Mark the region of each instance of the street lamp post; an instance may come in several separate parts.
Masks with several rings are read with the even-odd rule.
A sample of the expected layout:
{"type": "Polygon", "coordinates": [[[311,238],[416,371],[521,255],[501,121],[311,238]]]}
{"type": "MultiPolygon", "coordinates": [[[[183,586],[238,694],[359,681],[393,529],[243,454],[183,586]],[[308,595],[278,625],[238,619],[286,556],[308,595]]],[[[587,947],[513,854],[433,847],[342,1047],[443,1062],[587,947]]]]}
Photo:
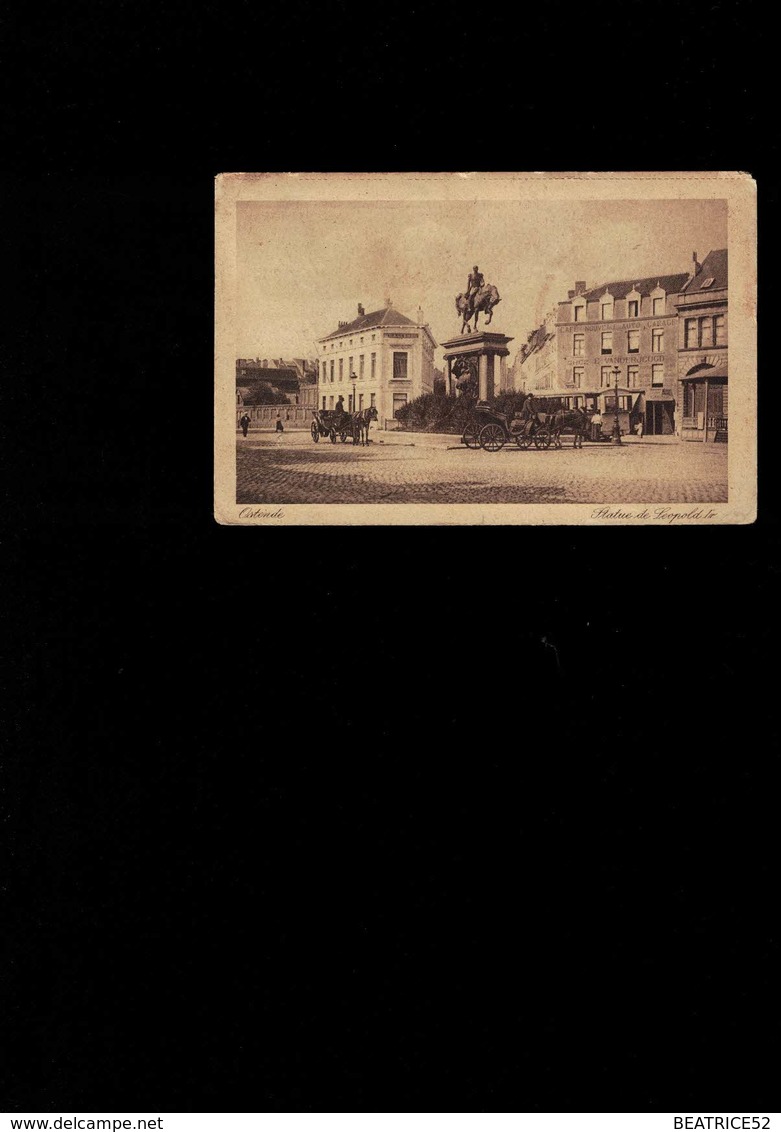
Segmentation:
{"type": "Polygon", "coordinates": [[[357,400],[356,387],[357,377],[354,373],[350,373],[350,380],[352,383],[352,388],[353,392],[352,397],[352,403],[353,413],[357,412],[357,400]]]}
{"type": "Polygon", "coordinates": [[[616,366],[613,370],[615,392],[613,433],[611,443],[615,445],[622,445],[619,417],[619,406],[618,383],[621,370],[616,366]]]}

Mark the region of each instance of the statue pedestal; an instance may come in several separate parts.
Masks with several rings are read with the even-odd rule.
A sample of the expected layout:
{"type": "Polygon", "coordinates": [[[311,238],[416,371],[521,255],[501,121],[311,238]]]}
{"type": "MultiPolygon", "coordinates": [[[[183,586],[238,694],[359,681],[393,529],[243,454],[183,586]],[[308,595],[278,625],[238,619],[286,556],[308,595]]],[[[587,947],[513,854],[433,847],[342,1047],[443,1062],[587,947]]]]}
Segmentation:
{"type": "Polygon", "coordinates": [[[457,392],[456,383],[471,374],[477,385],[480,400],[488,400],[507,388],[507,381],[505,360],[510,352],[506,345],[514,339],[503,334],[484,330],[457,336],[441,343],[445,348],[444,356],[446,363],[445,388],[448,395],[457,392]]]}

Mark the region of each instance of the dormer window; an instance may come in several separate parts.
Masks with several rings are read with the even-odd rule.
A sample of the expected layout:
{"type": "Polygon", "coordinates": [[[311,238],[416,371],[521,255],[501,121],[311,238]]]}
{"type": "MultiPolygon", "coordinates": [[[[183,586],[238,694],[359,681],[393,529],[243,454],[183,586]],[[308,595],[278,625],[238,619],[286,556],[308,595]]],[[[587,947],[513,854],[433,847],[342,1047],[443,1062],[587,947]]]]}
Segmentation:
{"type": "Polygon", "coordinates": [[[612,320],[614,308],[613,297],[607,291],[601,298],[600,303],[600,314],[602,320],[612,320]]]}
{"type": "Polygon", "coordinates": [[[587,310],[585,301],[577,301],[573,303],[573,321],[578,322],[586,322],[587,310]]]}
{"type": "Polygon", "coordinates": [[[714,277],[709,277],[703,281],[700,287],[701,290],[706,289],[712,286],[715,280],[714,277]]]}
{"type": "Polygon", "coordinates": [[[652,315],[656,317],[665,315],[666,297],[666,293],[657,283],[657,287],[651,292],[652,315]]]}
{"type": "Polygon", "coordinates": [[[641,298],[640,294],[634,286],[631,291],[627,294],[627,318],[637,318],[640,316],[641,304],[641,298]]]}

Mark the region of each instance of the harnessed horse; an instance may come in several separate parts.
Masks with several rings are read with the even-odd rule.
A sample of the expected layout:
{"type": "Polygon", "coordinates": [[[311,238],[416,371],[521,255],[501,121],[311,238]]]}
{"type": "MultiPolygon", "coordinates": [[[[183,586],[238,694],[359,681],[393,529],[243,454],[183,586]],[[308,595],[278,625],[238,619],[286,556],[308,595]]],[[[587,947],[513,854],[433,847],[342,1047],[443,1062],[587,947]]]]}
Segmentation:
{"type": "Polygon", "coordinates": [[[562,432],[573,432],[573,448],[582,448],[583,440],[588,430],[588,419],[582,409],[558,409],[553,413],[550,426],[554,445],[555,448],[562,448],[561,438],[562,432]]]}
{"type": "Polygon", "coordinates": [[[360,443],[365,446],[370,443],[368,435],[371,422],[378,420],[378,412],[375,406],[369,407],[351,414],[353,433],[353,443],[360,443]]]}

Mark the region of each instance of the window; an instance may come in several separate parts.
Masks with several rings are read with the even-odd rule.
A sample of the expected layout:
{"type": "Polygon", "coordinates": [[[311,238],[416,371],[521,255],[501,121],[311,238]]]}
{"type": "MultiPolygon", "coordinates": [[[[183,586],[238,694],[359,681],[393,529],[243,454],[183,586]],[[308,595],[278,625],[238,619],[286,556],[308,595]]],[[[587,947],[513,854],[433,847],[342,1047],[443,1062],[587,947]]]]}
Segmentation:
{"type": "Polygon", "coordinates": [[[611,298],[610,300],[601,302],[601,316],[602,320],[608,320],[612,319],[613,311],[613,302],[611,298]]]}
{"type": "Polygon", "coordinates": [[[376,394],[371,392],[370,397],[370,406],[372,407],[376,407],[376,394]]]}
{"type": "Polygon", "coordinates": [[[359,378],[364,380],[365,374],[365,355],[359,355],[359,378]]]}
{"type": "Polygon", "coordinates": [[[662,353],[664,348],[664,332],[660,329],[652,329],[652,353],[662,353]]]}
{"type": "Polygon", "coordinates": [[[579,322],[586,322],[586,308],[585,304],[580,304],[575,306],[574,307],[574,321],[579,322]]]}
{"type": "Polygon", "coordinates": [[[353,398],[353,394],[348,394],[348,411],[350,412],[354,411],[353,398]]]}
{"type": "Polygon", "coordinates": [[[639,367],[636,365],[630,365],[628,368],[628,378],[627,383],[630,388],[639,388],[639,367]]]}
{"type": "Polygon", "coordinates": [[[364,338],[362,335],[360,338],[360,344],[363,344],[364,342],[364,338]]]}
{"type": "Polygon", "coordinates": [[[358,407],[359,411],[363,409],[364,405],[364,394],[360,393],[358,396],[358,407]]]}
{"type": "Polygon", "coordinates": [[[713,285],[714,281],[714,277],[709,277],[702,282],[700,288],[701,290],[709,288],[713,285]]]}
{"type": "Polygon", "coordinates": [[[664,368],[663,364],[652,364],[652,386],[662,386],[664,379],[664,368]]]}
{"type": "Polygon", "coordinates": [[[334,362],[333,358],[330,362],[330,382],[333,383],[334,379],[334,362]]]}
{"type": "Polygon", "coordinates": [[[407,380],[408,372],[407,368],[408,356],[406,352],[393,352],[393,380],[407,380]]]}
{"type": "Polygon", "coordinates": [[[628,300],[628,318],[637,318],[639,315],[639,300],[628,300]]]}
{"type": "Polygon", "coordinates": [[[685,319],[685,344],[686,348],[710,347],[714,345],[725,345],[727,340],[726,335],[726,315],[719,315],[693,319],[685,319]]]}
{"type": "Polygon", "coordinates": [[[613,338],[612,331],[607,332],[603,332],[601,336],[601,354],[612,354],[613,344],[613,338]]]}
{"type": "Polygon", "coordinates": [[[402,393],[400,394],[396,393],[393,396],[393,416],[396,417],[398,411],[406,405],[407,401],[407,393],[402,393]]]}
{"type": "Polygon", "coordinates": [[[373,333],[370,340],[375,341],[376,335],[373,333]]]}
{"type": "Polygon", "coordinates": [[[628,353],[639,353],[640,345],[640,330],[629,330],[627,337],[627,343],[628,353]]]}
{"type": "Polygon", "coordinates": [[[322,410],[325,411],[326,409],[327,399],[325,395],[324,395],[322,399],[322,410]]]}
{"type": "Polygon", "coordinates": [[[573,367],[573,385],[578,388],[582,386],[585,373],[584,367],[573,367]]]}
{"type": "Polygon", "coordinates": [[[585,355],[585,335],[581,333],[577,333],[573,335],[573,356],[577,357],[581,357],[585,355]]]}
{"type": "Polygon", "coordinates": [[[376,353],[371,353],[370,360],[370,375],[372,380],[374,380],[376,376],[376,353]]]}
{"type": "Polygon", "coordinates": [[[612,376],[610,367],[605,366],[601,368],[601,387],[605,388],[612,384],[612,376]]]}
{"type": "Polygon", "coordinates": [[[339,378],[339,382],[343,380],[343,373],[344,359],[340,357],[338,367],[339,378]]]}
{"type": "Polygon", "coordinates": [[[663,297],[654,297],[652,301],[652,314],[655,316],[664,315],[664,307],[665,301],[663,297]]]}
{"type": "Polygon", "coordinates": [[[348,378],[353,376],[354,371],[354,359],[351,355],[348,360],[348,378]]]}
{"type": "Polygon", "coordinates": [[[332,395],[331,394],[329,400],[330,404],[330,408],[333,409],[334,405],[334,396],[332,395]]]}

